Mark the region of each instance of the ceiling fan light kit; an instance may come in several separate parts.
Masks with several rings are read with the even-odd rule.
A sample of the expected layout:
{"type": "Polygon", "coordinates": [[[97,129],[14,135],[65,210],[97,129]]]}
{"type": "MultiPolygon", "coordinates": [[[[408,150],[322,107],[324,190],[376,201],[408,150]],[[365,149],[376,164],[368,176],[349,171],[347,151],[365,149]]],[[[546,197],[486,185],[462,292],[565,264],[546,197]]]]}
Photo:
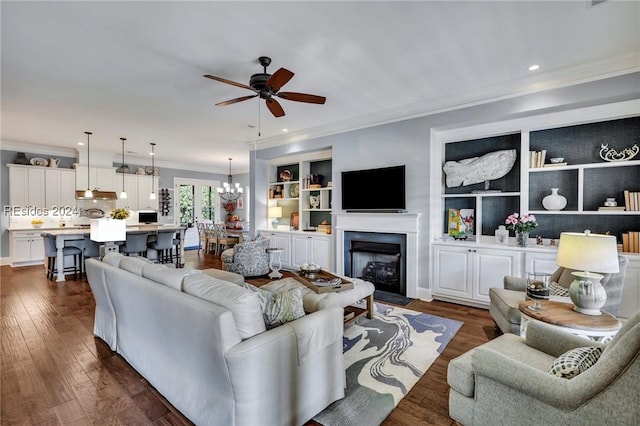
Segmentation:
{"type": "Polygon", "coordinates": [[[266,72],[267,68],[271,63],[271,58],[263,56],[257,60],[263,67],[263,72],[254,74],[251,77],[248,85],[232,81],[221,77],[210,75],[204,75],[204,77],[235,86],[247,89],[255,92],[255,94],[232,99],[217,103],[216,106],[226,106],[257,97],[264,99],[267,107],[274,117],[281,117],[285,115],[284,110],[280,104],[274,97],[278,97],[287,100],[306,103],[324,104],[327,101],[325,97],[316,95],[293,92],[279,92],[282,86],[289,82],[294,75],[294,73],[284,68],[279,68],[273,75],[266,72]]]}

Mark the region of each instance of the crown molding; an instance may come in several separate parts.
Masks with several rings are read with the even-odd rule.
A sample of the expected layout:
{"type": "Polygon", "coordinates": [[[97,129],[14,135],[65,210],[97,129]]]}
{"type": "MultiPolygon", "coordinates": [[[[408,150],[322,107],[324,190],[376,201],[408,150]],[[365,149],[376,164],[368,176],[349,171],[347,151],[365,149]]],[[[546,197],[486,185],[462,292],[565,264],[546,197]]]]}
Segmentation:
{"type": "Polygon", "coordinates": [[[35,144],[23,142],[1,140],[1,150],[9,150],[21,152],[26,151],[31,153],[49,156],[53,155],[65,157],[78,158],[78,150],[74,148],[67,148],[55,146],[35,144]]]}
{"type": "Polygon", "coordinates": [[[521,78],[441,97],[428,99],[414,103],[392,108],[375,113],[354,117],[320,126],[299,131],[247,142],[247,147],[251,150],[259,150],[303,141],[395,122],[491,103],[548,90],[562,88],[624,75],[640,71],[640,54],[627,54],[617,57],[572,67],[526,75],[521,78]]]}

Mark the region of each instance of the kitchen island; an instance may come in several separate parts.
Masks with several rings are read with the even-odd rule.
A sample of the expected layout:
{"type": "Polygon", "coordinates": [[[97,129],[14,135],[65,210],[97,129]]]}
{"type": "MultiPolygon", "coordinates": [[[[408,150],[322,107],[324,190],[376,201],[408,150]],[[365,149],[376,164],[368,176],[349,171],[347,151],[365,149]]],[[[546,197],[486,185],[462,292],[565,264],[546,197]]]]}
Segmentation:
{"type": "MultiPolygon", "coordinates": [[[[42,237],[53,237],[56,241],[57,256],[56,261],[56,271],[57,277],[56,282],[65,281],[64,268],[64,260],[63,249],[65,245],[65,241],[84,239],[84,235],[90,235],[90,229],[87,227],[83,228],[65,229],[62,228],[58,229],[44,230],[40,233],[42,237]]],[[[173,225],[139,225],[135,226],[127,226],[126,232],[147,232],[152,235],[159,231],[169,231],[174,230],[179,235],[180,245],[180,252],[179,259],[184,259],[184,235],[185,227],[173,225]]],[[[175,266],[179,268],[185,265],[177,261],[175,266]]]]}

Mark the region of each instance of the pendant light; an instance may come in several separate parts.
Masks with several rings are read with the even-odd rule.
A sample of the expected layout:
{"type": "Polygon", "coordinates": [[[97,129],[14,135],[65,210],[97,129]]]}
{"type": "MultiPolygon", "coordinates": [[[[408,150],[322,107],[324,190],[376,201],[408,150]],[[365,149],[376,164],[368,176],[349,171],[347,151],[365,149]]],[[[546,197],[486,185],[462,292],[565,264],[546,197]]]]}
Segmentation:
{"type": "Polygon", "coordinates": [[[223,183],[223,187],[216,188],[218,193],[223,201],[229,202],[237,200],[243,192],[243,188],[241,187],[239,183],[233,184],[232,181],[231,168],[231,164],[232,158],[229,158],[229,167],[228,182],[223,183]]]}
{"type": "Polygon", "coordinates": [[[86,136],[87,134],[87,188],[84,195],[85,198],[93,198],[93,193],[90,188],[90,135],[92,135],[92,132],[86,131],[85,132],[86,136]]]}
{"type": "Polygon", "coordinates": [[[125,190],[125,183],[124,164],[125,166],[124,160],[125,144],[126,138],[119,138],[122,142],[122,161],[121,165],[122,173],[122,190],[119,196],[119,199],[127,199],[127,194],[125,190]]]}
{"type": "Polygon", "coordinates": [[[151,153],[152,159],[152,191],[150,194],[149,199],[152,200],[156,200],[155,185],[155,153],[154,148],[156,144],[154,143],[150,143],[152,151],[151,153]]]}

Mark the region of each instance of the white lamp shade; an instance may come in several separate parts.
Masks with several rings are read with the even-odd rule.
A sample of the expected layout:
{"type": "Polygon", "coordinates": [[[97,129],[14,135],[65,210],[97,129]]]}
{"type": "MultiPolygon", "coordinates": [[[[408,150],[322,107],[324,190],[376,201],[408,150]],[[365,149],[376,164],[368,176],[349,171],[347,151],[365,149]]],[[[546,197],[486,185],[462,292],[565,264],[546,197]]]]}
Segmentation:
{"type": "Polygon", "coordinates": [[[90,223],[90,240],[98,242],[105,242],[122,241],[126,240],[126,220],[110,219],[92,219],[90,223]]]}
{"type": "Polygon", "coordinates": [[[617,248],[617,241],[615,237],[608,235],[592,234],[588,232],[582,233],[561,233],[556,263],[560,266],[571,269],[588,272],[607,273],[615,273],[619,272],[619,266],[617,248]]]}
{"type": "Polygon", "coordinates": [[[278,218],[282,217],[282,207],[269,207],[268,210],[268,217],[273,218],[278,218]]]}

